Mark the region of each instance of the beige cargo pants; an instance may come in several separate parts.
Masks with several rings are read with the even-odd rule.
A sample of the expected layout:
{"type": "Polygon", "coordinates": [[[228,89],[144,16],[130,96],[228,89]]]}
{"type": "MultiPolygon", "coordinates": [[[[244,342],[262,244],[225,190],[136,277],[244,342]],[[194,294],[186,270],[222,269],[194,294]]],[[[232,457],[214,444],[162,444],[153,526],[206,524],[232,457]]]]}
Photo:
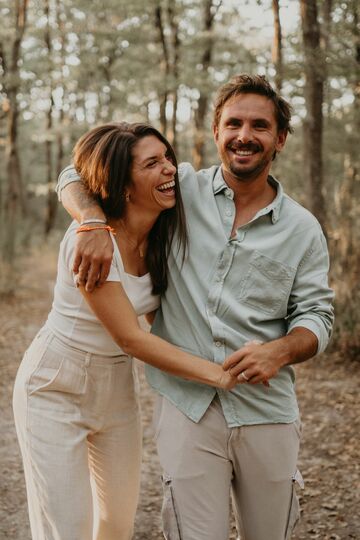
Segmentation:
{"type": "Polygon", "coordinates": [[[166,399],[159,397],[156,405],[154,417],[155,436],[160,462],[163,469],[163,481],[164,495],[162,512],[164,537],[168,540],[228,540],[229,534],[230,495],[232,491],[233,505],[241,540],[288,540],[299,517],[299,506],[295,491],[295,481],[302,483],[301,475],[296,468],[300,437],[300,423],[261,425],[228,428],[224,417],[219,399],[215,398],[200,423],[194,423],[166,399]]]}

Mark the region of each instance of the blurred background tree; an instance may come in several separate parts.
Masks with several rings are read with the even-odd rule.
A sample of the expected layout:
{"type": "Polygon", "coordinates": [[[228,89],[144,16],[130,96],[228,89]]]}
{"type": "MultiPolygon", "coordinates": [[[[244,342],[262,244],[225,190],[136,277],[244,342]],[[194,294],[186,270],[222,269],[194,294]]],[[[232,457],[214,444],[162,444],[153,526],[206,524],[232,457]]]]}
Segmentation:
{"type": "Polygon", "coordinates": [[[358,198],[359,194],[360,60],[359,2],[355,0],[172,0],[94,0],[90,3],[85,0],[0,0],[0,277],[1,294],[10,293],[16,285],[16,270],[22,268],[18,258],[26,248],[62,233],[68,218],[57,205],[54,188],[59,171],[70,162],[72,148],[77,138],[93,125],[113,120],[150,121],[174,143],[180,161],[193,161],[198,168],[219,162],[211,133],[212,101],[217,87],[237,72],[264,73],[293,105],[295,133],[288,139],[286,150],[274,164],[274,172],[289,193],[318,217],[328,237],[332,263],[331,281],[336,293],[337,320],[334,344],[349,355],[356,356],[360,348],[359,282],[360,251],[358,198]]]}

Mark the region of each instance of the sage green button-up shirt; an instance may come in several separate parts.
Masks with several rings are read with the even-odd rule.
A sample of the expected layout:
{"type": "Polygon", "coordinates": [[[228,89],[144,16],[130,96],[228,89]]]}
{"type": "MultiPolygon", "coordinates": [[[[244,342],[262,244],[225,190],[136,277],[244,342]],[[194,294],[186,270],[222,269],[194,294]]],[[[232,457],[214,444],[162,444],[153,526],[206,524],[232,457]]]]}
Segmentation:
{"type": "MultiPolygon", "coordinates": [[[[238,229],[235,238],[230,237],[235,214],[233,192],[224,181],[220,166],[196,172],[190,164],[180,164],[179,172],[189,234],[189,249],[187,259],[183,264],[174,244],[170,260],[169,284],[151,331],[187,351],[221,364],[227,356],[251,340],[270,341],[285,335],[294,327],[306,327],[318,337],[318,352],[323,351],[328,343],[333,319],[332,292],[328,285],[328,253],[324,236],[315,217],[284,193],[280,184],[272,176],[268,179],[277,189],[277,196],[270,205],[258,212],[252,220],[238,229]]],[[[227,422],[230,427],[253,424],[291,422],[299,416],[294,387],[294,369],[290,366],[283,367],[270,382],[270,386],[241,384],[229,392],[174,377],[150,366],[146,366],[147,380],[153,388],[168,399],[195,422],[200,420],[217,392],[219,396],[227,422]]]]}
{"type": "MultiPolygon", "coordinates": [[[[174,243],[169,262],[169,285],[151,331],[189,352],[221,364],[228,355],[240,348],[248,341],[256,339],[265,342],[284,336],[294,327],[304,327],[312,331],[318,338],[318,352],[323,352],[328,342],[333,321],[332,292],[328,285],[328,254],[325,240],[319,224],[313,215],[283,193],[281,185],[271,176],[268,180],[277,188],[277,196],[270,205],[258,212],[252,220],[238,229],[236,237],[230,238],[235,212],[233,193],[224,181],[220,166],[196,172],[190,164],[180,164],[179,171],[189,234],[189,248],[187,257],[183,265],[174,243]]],[[[292,422],[299,416],[294,386],[294,372],[291,366],[282,367],[277,376],[270,381],[270,386],[241,384],[228,392],[178,378],[146,365],[147,380],[153,388],[168,399],[192,420],[198,422],[206,411],[217,392],[229,427],[267,423],[292,422]]],[[[64,185],[80,179],[72,167],[68,167],[61,173],[57,189],[59,196],[64,185]]]]}

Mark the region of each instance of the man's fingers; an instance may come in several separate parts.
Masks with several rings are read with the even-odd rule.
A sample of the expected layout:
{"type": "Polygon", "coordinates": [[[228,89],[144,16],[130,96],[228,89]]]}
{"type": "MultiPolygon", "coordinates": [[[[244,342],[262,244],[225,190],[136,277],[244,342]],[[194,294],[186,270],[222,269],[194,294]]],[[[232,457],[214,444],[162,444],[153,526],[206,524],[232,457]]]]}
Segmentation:
{"type": "MultiPolygon", "coordinates": [[[[269,381],[266,379],[264,379],[263,375],[258,372],[255,372],[250,369],[246,369],[248,370],[242,370],[237,377],[238,382],[244,384],[244,383],[253,384],[257,384],[262,383],[265,387],[270,387],[269,381]]],[[[233,374],[233,370],[230,370],[230,373],[233,374]]]]}
{"type": "Polygon", "coordinates": [[[243,359],[245,355],[242,349],[236,351],[229,356],[229,357],[224,360],[223,367],[224,371],[226,371],[240,363],[243,359]]]}
{"type": "Polygon", "coordinates": [[[78,274],[80,265],[82,261],[82,256],[80,254],[76,254],[73,263],[73,272],[76,274],[78,274]]]}
{"type": "Polygon", "coordinates": [[[79,267],[79,269],[77,275],[77,280],[78,284],[83,285],[86,283],[89,269],[90,265],[85,263],[83,259],[79,267]]]}
{"type": "Polygon", "coordinates": [[[111,265],[112,259],[107,260],[109,261],[104,261],[101,267],[100,272],[99,278],[97,282],[97,286],[100,286],[105,283],[109,273],[111,265]]]}
{"type": "Polygon", "coordinates": [[[259,340],[253,340],[246,342],[242,348],[238,350],[233,353],[224,361],[223,366],[224,372],[230,369],[237,364],[242,361],[245,357],[251,350],[252,346],[258,346],[263,344],[263,342],[259,340]]]}
{"type": "Polygon", "coordinates": [[[255,371],[247,359],[245,361],[245,358],[242,362],[238,362],[238,363],[229,368],[229,370],[232,376],[237,377],[242,373],[245,372],[245,375],[248,379],[252,377],[257,371],[255,371]]]}
{"type": "Polygon", "coordinates": [[[87,275],[86,284],[85,288],[87,292],[92,292],[96,286],[100,277],[100,265],[98,264],[92,263],[90,267],[89,271],[87,275]]]}

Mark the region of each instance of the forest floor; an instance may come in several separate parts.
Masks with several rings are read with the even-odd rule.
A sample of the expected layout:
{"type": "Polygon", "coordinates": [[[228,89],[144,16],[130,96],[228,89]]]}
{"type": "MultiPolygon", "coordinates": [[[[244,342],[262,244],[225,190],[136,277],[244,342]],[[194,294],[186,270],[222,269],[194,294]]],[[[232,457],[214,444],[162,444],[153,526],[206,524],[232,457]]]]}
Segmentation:
{"type": "MultiPolygon", "coordinates": [[[[299,466],[305,481],[305,489],[300,492],[302,519],[293,536],[293,540],[333,540],[360,539],[360,446],[359,442],[360,426],[360,363],[347,361],[336,354],[322,356],[297,367],[297,388],[303,424],[303,436],[299,466]]],[[[0,321],[0,434],[0,540],[30,540],[23,471],[12,418],[11,397],[14,378],[23,353],[38,329],[45,320],[51,303],[56,267],[55,254],[44,246],[42,251],[24,260],[18,288],[14,296],[1,300],[0,321]]],[[[141,498],[136,521],[135,540],[157,540],[162,538],[159,518],[161,503],[160,469],[152,440],[151,423],[154,396],[144,380],[142,366],[139,362],[144,438],[143,471],[141,498]]],[[[233,526],[231,538],[235,540],[236,536],[233,526]]]]}

